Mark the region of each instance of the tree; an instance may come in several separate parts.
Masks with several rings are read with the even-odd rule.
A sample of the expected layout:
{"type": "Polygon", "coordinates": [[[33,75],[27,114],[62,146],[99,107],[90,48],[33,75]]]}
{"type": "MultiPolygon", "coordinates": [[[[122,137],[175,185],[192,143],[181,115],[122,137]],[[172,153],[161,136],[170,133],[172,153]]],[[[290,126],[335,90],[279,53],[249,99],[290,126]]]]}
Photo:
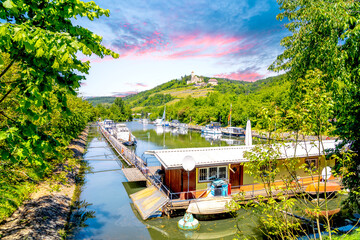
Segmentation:
{"type": "MultiPolygon", "coordinates": [[[[8,119],[9,125],[8,129],[1,129],[1,135],[11,141],[9,137],[9,131],[14,135],[24,135],[20,132],[26,132],[32,135],[39,130],[34,122],[40,119],[45,122],[51,121],[52,115],[52,110],[57,109],[69,113],[66,94],[74,94],[84,76],[80,75],[88,73],[89,62],[83,62],[77,58],[79,52],[89,56],[95,54],[101,57],[109,54],[117,58],[117,54],[107,49],[101,45],[101,37],[80,26],[74,26],[71,19],[79,16],[93,19],[103,15],[109,16],[109,11],[100,8],[93,2],[84,2],[76,0],[40,1],[15,1],[7,0],[0,3],[0,17],[5,23],[0,24],[0,51],[7,54],[10,61],[3,66],[0,76],[2,78],[16,62],[21,70],[17,77],[7,82],[1,81],[0,92],[1,96],[0,103],[4,117],[9,109],[4,103],[13,91],[17,91],[21,96],[17,105],[15,119],[8,119]],[[27,123],[25,124],[19,122],[19,116],[26,116],[27,123]],[[45,111],[34,111],[30,106],[41,107],[45,111]],[[51,100],[54,95],[56,99],[56,104],[51,100]]],[[[10,156],[14,161],[18,160],[12,149],[0,149],[2,156],[10,156]]],[[[2,59],[0,63],[5,64],[2,59]]]]}
{"type": "Polygon", "coordinates": [[[25,182],[33,182],[50,173],[56,164],[64,160],[65,149],[70,139],[78,134],[90,117],[86,112],[90,106],[75,97],[76,91],[89,69],[89,62],[84,62],[79,59],[80,53],[89,56],[93,54],[103,57],[109,55],[115,57],[119,55],[101,45],[102,38],[83,27],[73,25],[72,18],[81,17],[87,17],[90,21],[103,15],[109,16],[109,11],[102,9],[93,2],[84,2],[77,0],[46,0],[42,1],[28,0],[6,0],[0,2],[0,132],[0,217],[2,217],[2,208],[8,208],[14,201],[8,194],[15,193],[14,187],[19,186],[25,182]]]}
{"type": "MultiPolygon", "coordinates": [[[[344,143],[349,143],[351,148],[355,153],[360,151],[360,109],[359,105],[360,95],[360,77],[359,73],[360,67],[359,63],[360,55],[360,2],[347,0],[320,0],[316,1],[300,0],[278,0],[282,13],[278,15],[278,19],[288,18],[287,28],[293,34],[282,39],[281,45],[285,47],[284,51],[270,67],[271,70],[287,70],[287,76],[292,82],[292,93],[295,97],[297,92],[302,91],[298,87],[298,79],[303,79],[309,70],[320,70],[324,76],[321,81],[325,84],[327,92],[331,93],[334,103],[333,109],[334,113],[331,117],[336,127],[335,133],[343,139],[344,143]]],[[[358,194],[360,189],[360,182],[358,177],[360,173],[360,158],[357,154],[353,159],[356,163],[348,167],[348,171],[355,174],[343,178],[343,183],[351,190],[348,202],[358,202],[354,210],[360,210],[360,199],[358,194]]]]}

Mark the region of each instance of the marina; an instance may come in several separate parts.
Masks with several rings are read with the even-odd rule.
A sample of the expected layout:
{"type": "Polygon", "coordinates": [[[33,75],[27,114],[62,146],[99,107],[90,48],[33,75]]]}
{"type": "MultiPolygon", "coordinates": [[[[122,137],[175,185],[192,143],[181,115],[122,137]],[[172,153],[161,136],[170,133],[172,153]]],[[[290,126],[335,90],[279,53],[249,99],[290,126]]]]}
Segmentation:
{"type": "MultiPolygon", "coordinates": [[[[146,155],[151,155],[155,157],[161,166],[149,168],[144,160],[131,151],[111,135],[112,131],[106,127],[106,121],[99,124],[102,133],[125,161],[135,168],[125,169],[124,173],[129,181],[146,181],[148,186],[152,188],[156,187],[158,191],[150,191],[154,194],[149,194],[148,188],[143,190],[136,199],[140,199],[141,205],[138,200],[133,202],[144,220],[160,209],[166,215],[171,216],[175,210],[182,209],[189,211],[189,209],[194,200],[201,200],[202,206],[213,205],[217,202],[228,203],[232,195],[242,192],[246,200],[252,199],[259,195],[267,196],[263,185],[254,182],[253,178],[244,171],[243,163],[249,161],[243,156],[245,152],[253,148],[249,126],[247,132],[246,146],[240,146],[193,148],[158,150],[148,150],[143,153],[146,155]],[[166,200],[161,201],[161,205],[155,205],[157,208],[151,208],[153,212],[144,213],[143,210],[151,207],[141,206],[147,203],[152,207],[154,195],[160,194],[164,195],[166,200]],[[194,164],[191,169],[185,170],[183,163],[186,158],[194,164]],[[225,179],[218,186],[214,186],[214,179],[225,179]]],[[[329,140],[324,142],[322,147],[306,142],[299,144],[295,150],[292,146],[292,143],[286,143],[281,151],[281,155],[278,159],[284,159],[295,156],[302,159],[302,163],[307,161],[316,162],[318,153],[330,149],[335,148],[335,140],[329,140]]],[[[296,183],[302,186],[288,195],[294,195],[306,191],[308,185],[315,184],[319,176],[312,177],[310,181],[305,172],[297,172],[300,177],[296,183]]],[[[277,189],[274,194],[280,192],[287,186],[279,179],[273,184],[277,189]]],[[[226,204],[219,204],[216,210],[209,210],[210,213],[222,213],[227,212],[226,204]]],[[[328,184],[329,191],[340,191],[340,186],[337,182],[328,184]]],[[[218,126],[213,122],[210,128],[215,128],[218,126]]],[[[193,206],[190,211],[195,211],[193,206]]],[[[309,193],[315,193],[312,189],[309,193]]]]}
{"type": "MultiPolygon", "coordinates": [[[[246,194],[245,198],[250,199],[257,194],[265,194],[262,184],[243,184],[241,188],[231,187],[231,195],[205,198],[205,193],[209,194],[211,191],[196,190],[187,192],[187,181],[183,186],[186,190],[182,192],[168,192],[164,189],[160,190],[158,185],[149,184],[149,180],[144,181],[144,173],[148,176],[154,176],[155,171],[162,167],[156,156],[143,154],[148,150],[157,151],[167,151],[171,152],[173,148],[178,147],[185,152],[189,148],[209,148],[215,145],[221,147],[245,147],[243,141],[239,141],[240,146],[228,145],[226,141],[218,140],[214,142],[208,141],[197,131],[190,131],[185,135],[181,135],[170,129],[163,129],[159,133],[156,126],[149,124],[145,126],[137,122],[130,122],[126,125],[138,140],[138,145],[127,147],[129,153],[125,156],[120,156],[121,150],[116,150],[108,140],[113,138],[102,134],[99,127],[92,126],[93,138],[89,140],[88,151],[84,157],[85,162],[89,158],[88,163],[94,173],[87,174],[84,187],[80,196],[80,201],[86,201],[92,204],[82,211],[94,211],[97,218],[85,220],[88,227],[78,228],[75,232],[75,239],[85,239],[89,238],[102,239],[116,238],[120,234],[126,234],[125,239],[168,239],[170,235],[174,239],[196,238],[205,239],[233,239],[236,235],[235,220],[241,226],[242,232],[248,236],[261,236],[261,233],[256,231],[255,227],[256,217],[243,210],[236,212],[242,216],[238,221],[228,216],[211,221],[200,221],[201,227],[195,231],[185,233],[177,227],[179,219],[184,216],[186,210],[193,212],[195,217],[204,216],[219,212],[224,212],[225,203],[230,200],[232,196],[242,189],[246,194]],[[148,173],[126,163],[123,157],[133,162],[134,156],[140,156],[148,169],[148,173]],[[147,198],[146,195],[155,197],[166,196],[166,202],[159,213],[158,205],[152,203],[154,198],[147,198]],[[139,201],[136,205],[134,201],[134,193],[138,193],[139,201]],[[101,157],[112,161],[90,161],[101,157]],[[151,213],[143,211],[138,208],[151,209],[151,213]],[[172,217],[153,218],[168,214],[172,217]],[[129,177],[128,171],[137,177],[129,177]],[[220,204],[211,205],[216,201],[224,204],[220,204]],[[112,160],[118,157],[118,161],[112,160]],[[147,220],[142,220],[148,216],[147,220]]],[[[310,178],[304,178],[300,180],[304,186],[312,182],[310,178]]],[[[258,143],[259,139],[253,138],[254,143],[258,143]]],[[[281,181],[277,181],[277,185],[281,188],[281,181]]],[[[213,192],[220,192],[214,187],[213,192]]],[[[183,175],[186,181],[187,172],[183,175]]],[[[165,202],[159,201],[160,206],[165,202]]]]}
{"type": "MultiPolygon", "coordinates": [[[[144,239],[191,239],[217,239],[222,238],[226,240],[234,239],[237,231],[234,227],[237,221],[232,218],[219,219],[215,221],[209,221],[201,222],[201,228],[193,232],[183,231],[178,228],[177,223],[183,214],[180,216],[153,218],[144,221],[131,200],[130,195],[147,188],[143,181],[129,182],[125,176],[124,171],[126,163],[102,134],[99,127],[93,126],[89,129],[92,137],[88,139],[88,149],[84,157],[91,171],[85,175],[85,183],[81,190],[79,201],[86,203],[80,209],[74,211],[74,215],[79,216],[78,211],[82,217],[79,224],[73,231],[73,239],[120,239],[144,239]],[[87,159],[93,159],[101,157],[107,159],[111,159],[111,161],[87,161],[87,159]],[[121,170],[104,172],[104,170],[119,169],[119,165],[121,170]],[[118,162],[112,160],[118,158],[118,162]]],[[[137,137],[138,141],[135,151],[137,155],[141,156],[144,151],[149,148],[154,149],[163,149],[174,146],[186,147],[193,146],[211,146],[211,143],[207,141],[201,136],[199,132],[190,132],[186,135],[173,135],[171,131],[162,133],[159,136],[156,132],[156,127],[150,124],[145,128],[139,123],[132,122],[127,124],[132,133],[137,137]],[[163,136],[165,133],[165,142],[163,136]]],[[[244,227],[249,225],[244,231],[250,236],[260,234],[252,230],[248,221],[239,221],[244,227]]],[[[159,165],[156,159],[152,157],[147,157],[146,160],[149,167],[159,165]]],[[[247,216],[249,213],[243,212],[243,216],[247,216]]],[[[173,203],[175,209],[177,203],[173,203]]]]}

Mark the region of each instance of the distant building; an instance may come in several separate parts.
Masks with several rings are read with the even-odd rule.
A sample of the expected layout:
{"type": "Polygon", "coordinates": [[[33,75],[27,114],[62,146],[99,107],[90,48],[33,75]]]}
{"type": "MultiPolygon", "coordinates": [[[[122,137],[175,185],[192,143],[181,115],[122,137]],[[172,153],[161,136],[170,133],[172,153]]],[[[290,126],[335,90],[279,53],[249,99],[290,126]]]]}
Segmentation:
{"type": "Polygon", "coordinates": [[[214,86],[218,85],[218,81],[215,79],[209,79],[208,82],[208,84],[210,84],[214,86]]]}
{"type": "Polygon", "coordinates": [[[190,84],[200,85],[200,83],[203,83],[203,79],[198,77],[199,76],[194,75],[194,71],[192,71],[191,76],[191,80],[189,81],[187,81],[188,86],[190,84]]]}

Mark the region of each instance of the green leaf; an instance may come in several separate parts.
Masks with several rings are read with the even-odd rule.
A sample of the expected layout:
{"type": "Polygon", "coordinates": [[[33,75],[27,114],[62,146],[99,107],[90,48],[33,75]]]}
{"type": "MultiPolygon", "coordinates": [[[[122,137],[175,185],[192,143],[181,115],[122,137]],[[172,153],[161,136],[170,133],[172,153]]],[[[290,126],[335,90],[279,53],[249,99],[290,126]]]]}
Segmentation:
{"type": "Polygon", "coordinates": [[[6,8],[10,9],[14,7],[14,3],[10,0],[5,0],[7,1],[3,2],[3,6],[6,8]]]}
{"type": "Polygon", "coordinates": [[[7,135],[5,131],[0,131],[0,141],[6,139],[7,137],[7,135]]]}

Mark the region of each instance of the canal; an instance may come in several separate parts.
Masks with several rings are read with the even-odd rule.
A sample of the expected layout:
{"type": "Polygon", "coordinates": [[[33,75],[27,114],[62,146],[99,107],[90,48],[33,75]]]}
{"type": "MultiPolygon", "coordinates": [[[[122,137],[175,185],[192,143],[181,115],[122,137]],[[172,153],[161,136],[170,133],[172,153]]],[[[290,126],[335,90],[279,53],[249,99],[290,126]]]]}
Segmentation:
{"type": "MultiPolygon", "coordinates": [[[[92,126],[89,133],[87,148],[84,158],[87,164],[87,170],[84,175],[84,183],[79,194],[79,208],[74,210],[71,220],[73,228],[72,239],[200,239],[233,239],[237,235],[236,218],[229,218],[207,221],[200,221],[200,229],[195,231],[183,231],[177,228],[177,223],[182,216],[170,218],[165,217],[143,221],[133,206],[129,195],[144,188],[141,184],[128,182],[121,170],[122,162],[102,136],[97,126],[92,126]]],[[[139,141],[135,149],[136,154],[145,158],[149,166],[160,165],[155,158],[143,156],[144,150],[153,149],[222,146],[233,144],[239,145],[244,143],[244,139],[227,139],[204,137],[198,132],[178,132],[167,129],[157,128],[153,125],[143,125],[137,122],[131,122],[126,124],[139,141]]],[[[240,219],[241,230],[250,235],[256,236],[255,219],[248,213],[242,211],[240,219]]]]}

